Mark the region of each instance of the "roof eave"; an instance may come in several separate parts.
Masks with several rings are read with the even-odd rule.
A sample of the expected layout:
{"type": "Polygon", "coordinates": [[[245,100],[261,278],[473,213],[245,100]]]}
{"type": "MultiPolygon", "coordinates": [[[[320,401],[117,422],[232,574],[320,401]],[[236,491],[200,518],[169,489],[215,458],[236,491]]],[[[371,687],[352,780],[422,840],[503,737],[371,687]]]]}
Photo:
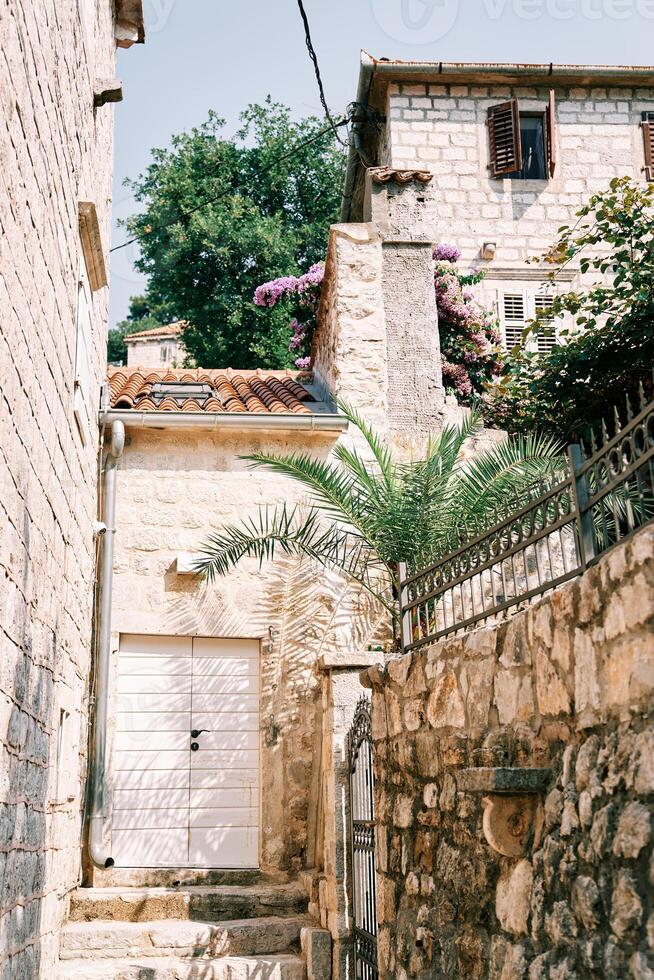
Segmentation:
{"type": "Polygon", "coordinates": [[[390,81],[394,79],[400,81],[407,78],[431,81],[443,78],[449,82],[461,79],[471,81],[506,81],[517,80],[524,82],[552,79],[559,83],[581,84],[601,81],[618,85],[642,84],[646,87],[654,86],[654,66],[577,65],[573,64],[532,63],[420,62],[378,60],[363,52],[362,63],[370,70],[390,81]]]}

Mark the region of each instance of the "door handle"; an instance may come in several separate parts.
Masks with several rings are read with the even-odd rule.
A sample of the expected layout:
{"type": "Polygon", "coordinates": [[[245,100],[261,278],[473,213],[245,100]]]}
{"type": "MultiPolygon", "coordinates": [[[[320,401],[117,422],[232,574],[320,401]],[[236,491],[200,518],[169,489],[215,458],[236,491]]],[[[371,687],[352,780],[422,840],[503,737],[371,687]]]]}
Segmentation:
{"type": "Polygon", "coordinates": [[[202,729],[202,730],[193,729],[190,734],[193,739],[197,739],[202,733],[209,732],[209,730],[202,729]]]}

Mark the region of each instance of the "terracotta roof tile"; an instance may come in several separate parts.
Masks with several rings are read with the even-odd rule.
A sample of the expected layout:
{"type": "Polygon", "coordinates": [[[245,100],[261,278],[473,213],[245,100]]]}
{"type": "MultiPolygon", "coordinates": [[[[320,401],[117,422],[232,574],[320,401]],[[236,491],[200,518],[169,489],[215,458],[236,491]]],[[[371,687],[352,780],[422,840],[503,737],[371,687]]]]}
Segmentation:
{"type": "Polygon", "coordinates": [[[300,380],[311,381],[310,375],[292,371],[241,371],[209,369],[164,369],[159,371],[141,367],[133,368],[121,368],[109,369],[108,379],[111,408],[148,412],[163,411],[245,414],[311,414],[311,403],[316,401],[300,380]],[[196,385],[192,396],[185,396],[183,384],[196,385]],[[181,387],[158,391],[156,385],[172,383],[181,387]],[[199,390],[198,386],[205,386],[205,391],[199,390]]]}
{"type": "Polygon", "coordinates": [[[176,336],[180,334],[184,325],[184,321],[178,321],[173,323],[131,333],[125,336],[125,342],[129,343],[133,340],[137,340],[141,338],[151,338],[176,336]]]}

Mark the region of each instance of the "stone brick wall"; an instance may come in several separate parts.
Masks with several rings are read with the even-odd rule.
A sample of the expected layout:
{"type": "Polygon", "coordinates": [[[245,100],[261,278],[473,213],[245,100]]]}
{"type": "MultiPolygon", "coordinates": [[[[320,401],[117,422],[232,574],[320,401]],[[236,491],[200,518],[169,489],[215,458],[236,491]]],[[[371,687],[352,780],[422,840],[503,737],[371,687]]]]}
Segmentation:
{"type": "Polygon", "coordinates": [[[127,344],[127,367],[134,367],[144,366],[152,368],[158,368],[166,366],[183,366],[185,351],[175,335],[167,338],[136,341],[127,344]]]}
{"type": "MultiPolygon", "coordinates": [[[[487,978],[493,980],[525,980],[650,977],[654,970],[654,892],[651,824],[654,807],[654,734],[652,708],[654,685],[654,528],[650,527],[608,554],[589,571],[501,625],[475,631],[392,661],[385,669],[371,668],[364,677],[372,687],[377,815],[379,952],[382,978],[487,978]],[[466,788],[464,769],[480,767],[550,767],[549,785],[532,810],[526,852],[508,858],[491,847],[483,828],[496,843],[497,814],[512,798],[491,796],[486,804],[466,788]]],[[[510,834],[517,832],[509,821],[501,826],[510,834]]]]}
{"type": "Polygon", "coordinates": [[[57,953],[57,933],[69,891],[76,886],[80,868],[81,790],[86,755],[87,689],[90,662],[94,564],[93,522],[96,515],[97,415],[106,354],[107,288],[93,294],[91,386],[87,410],[91,423],[90,440],[83,444],[73,414],[79,250],[78,201],[95,202],[105,251],[109,243],[113,108],[92,109],[94,79],[114,75],[113,9],[110,0],[84,4],[3,0],[0,4],[0,88],[3,108],[0,123],[0,651],[0,971],[3,978],[50,976],[57,953]],[[60,713],[68,714],[58,760],[60,713]]]}
{"type": "Polygon", "coordinates": [[[556,86],[557,160],[555,175],[547,181],[491,179],[488,169],[489,155],[487,107],[517,96],[521,111],[545,112],[550,88],[521,85],[390,84],[387,95],[387,146],[385,163],[396,168],[421,168],[433,171],[435,179],[425,187],[426,209],[440,240],[454,241],[463,252],[463,262],[485,265],[479,254],[483,241],[497,242],[497,252],[491,266],[517,265],[552,245],[557,231],[594,192],[607,187],[611,177],[628,175],[643,180],[644,154],[640,123],[642,110],[654,110],[654,91],[647,89],[556,86]]]}

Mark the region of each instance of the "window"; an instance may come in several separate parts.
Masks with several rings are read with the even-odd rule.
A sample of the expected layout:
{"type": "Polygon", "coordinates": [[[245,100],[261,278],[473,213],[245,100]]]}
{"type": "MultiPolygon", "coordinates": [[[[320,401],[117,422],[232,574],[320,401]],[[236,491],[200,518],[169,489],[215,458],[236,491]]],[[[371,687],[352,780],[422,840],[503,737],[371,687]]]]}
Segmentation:
{"type": "Polygon", "coordinates": [[[83,443],[87,444],[91,437],[88,410],[91,399],[91,361],[92,339],[92,296],[85,261],[81,256],[79,265],[77,299],[75,372],[73,410],[83,443]]]}
{"type": "MultiPolygon", "coordinates": [[[[516,289],[501,291],[498,298],[499,312],[505,346],[508,350],[523,343],[522,335],[531,320],[538,317],[548,323],[553,323],[553,318],[547,315],[553,304],[553,294],[516,289]]],[[[547,352],[556,344],[556,334],[554,330],[550,332],[540,331],[527,337],[526,349],[547,352]]]]}
{"type": "Polygon", "coordinates": [[[654,112],[650,111],[643,111],[642,116],[642,127],[644,147],[645,165],[645,174],[646,180],[650,182],[654,181],[654,112]]]}
{"type": "Polygon", "coordinates": [[[160,359],[161,363],[166,364],[169,359],[169,349],[167,345],[162,345],[160,352],[160,359]]]}
{"type": "Polygon", "coordinates": [[[554,175],[556,160],[555,103],[553,90],[551,91],[548,105],[544,112],[521,112],[518,100],[514,99],[489,108],[488,113],[491,176],[504,178],[545,180],[554,175]]]}
{"type": "Polygon", "coordinates": [[[165,399],[173,399],[180,407],[189,398],[196,400],[201,407],[210,397],[217,398],[218,396],[211,384],[200,382],[186,382],[182,381],[170,382],[163,382],[153,383],[150,396],[158,407],[165,399]]]}

